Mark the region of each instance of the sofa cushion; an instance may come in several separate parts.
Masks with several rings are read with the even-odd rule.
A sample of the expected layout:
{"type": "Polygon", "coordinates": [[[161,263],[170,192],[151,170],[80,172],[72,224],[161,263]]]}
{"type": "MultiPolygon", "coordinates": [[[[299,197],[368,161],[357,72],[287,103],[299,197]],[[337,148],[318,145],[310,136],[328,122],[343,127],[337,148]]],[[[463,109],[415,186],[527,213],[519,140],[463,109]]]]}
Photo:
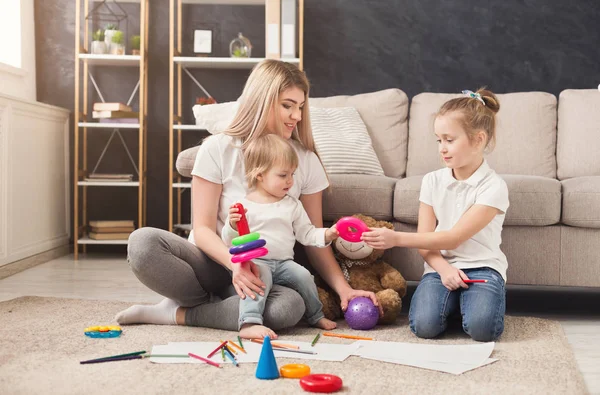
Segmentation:
{"type": "Polygon", "coordinates": [[[323,216],[325,221],[335,221],[341,217],[359,213],[373,217],[379,220],[385,220],[390,221],[392,218],[392,212],[394,188],[397,179],[383,176],[362,175],[358,174],[354,175],[345,175],[333,174],[329,176],[330,182],[330,186],[327,190],[323,191],[323,216]]]}
{"type": "Polygon", "coordinates": [[[357,110],[366,126],[372,141],[374,149],[386,176],[399,178],[404,176],[406,172],[406,167],[408,132],[408,99],[405,93],[398,89],[388,89],[381,91],[350,96],[337,96],[322,98],[310,98],[310,105],[314,107],[353,107],[357,110]]]}
{"type": "Polygon", "coordinates": [[[321,160],[328,174],[363,174],[383,176],[384,172],[372,146],[372,142],[365,125],[356,109],[352,107],[327,108],[319,107],[311,107],[310,113],[313,137],[321,160]]]}
{"type": "Polygon", "coordinates": [[[590,176],[586,177],[577,177],[561,181],[563,194],[562,209],[562,218],[561,222],[566,225],[585,228],[600,228],[600,210],[597,209],[600,207],[600,176],[590,176]]]}
{"type": "Polygon", "coordinates": [[[196,156],[199,149],[200,145],[195,146],[180,152],[177,157],[176,162],[176,168],[180,175],[187,177],[192,177],[191,173],[194,166],[196,156]]]}
{"type": "Polygon", "coordinates": [[[566,90],[560,93],[558,112],[558,137],[557,146],[558,178],[562,180],[568,178],[584,176],[600,176],[600,138],[600,91],[591,90],[566,90]]]}
{"type": "MultiPolygon", "coordinates": [[[[556,159],[555,155],[556,135],[556,97],[548,93],[538,92],[497,94],[500,104],[500,110],[497,115],[497,142],[495,150],[487,156],[488,163],[498,174],[513,174],[532,175],[552,178],[556,178],[556,159]]],[[[410,109],[407,176],[423,175],[443,166],[438,151],[433,129],[434,116],[445,102],[463,95],[453,94],[420,93],[413,98],[410,109]]]]}
{"type": "MultiPolygon", "coordinates": [[[[533,226],[545,226],[558,223],[560,219],[561,201],[561,186],[559,180],[536,176],[512,175],[500,175],[508,185],[510,206],[506,214],[504,225],[533,226]]],[[[419,197],[421,184],[423,176],[413,176],[398,181],[395,188],[394,197],[394,218],[399,221],[411,224],[418,224],[419,197]]]]}

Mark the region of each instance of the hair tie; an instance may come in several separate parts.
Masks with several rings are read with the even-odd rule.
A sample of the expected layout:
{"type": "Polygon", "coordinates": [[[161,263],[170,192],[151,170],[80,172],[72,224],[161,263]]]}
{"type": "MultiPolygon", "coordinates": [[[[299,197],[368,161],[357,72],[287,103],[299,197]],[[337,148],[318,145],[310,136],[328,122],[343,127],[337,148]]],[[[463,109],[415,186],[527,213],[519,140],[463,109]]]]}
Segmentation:
{"type": "Polygon", "coordinates": [[[479,93],[474,92],[469,90],[463,90],[462,93],[468,97],[473,98],[479,101],[485,106],[485,102],[479,93]]]}

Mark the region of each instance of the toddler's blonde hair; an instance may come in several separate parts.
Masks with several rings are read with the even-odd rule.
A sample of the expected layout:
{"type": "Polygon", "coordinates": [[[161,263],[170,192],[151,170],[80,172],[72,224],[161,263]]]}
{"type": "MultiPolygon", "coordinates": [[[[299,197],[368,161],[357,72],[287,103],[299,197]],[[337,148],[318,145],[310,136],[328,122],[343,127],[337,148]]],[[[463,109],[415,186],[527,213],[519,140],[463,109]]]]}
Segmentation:
{"type": "Polygon", "coordinates": [[[278,165],[288,169],[295,170],[298,166],[299,160],[296,152],[289,141],[275,134],[265,134],[254,138],[243,151],[244,156],[245,174],[249,188],[254,188],[258,182],[258,176],[263,174],[278,165]]]}

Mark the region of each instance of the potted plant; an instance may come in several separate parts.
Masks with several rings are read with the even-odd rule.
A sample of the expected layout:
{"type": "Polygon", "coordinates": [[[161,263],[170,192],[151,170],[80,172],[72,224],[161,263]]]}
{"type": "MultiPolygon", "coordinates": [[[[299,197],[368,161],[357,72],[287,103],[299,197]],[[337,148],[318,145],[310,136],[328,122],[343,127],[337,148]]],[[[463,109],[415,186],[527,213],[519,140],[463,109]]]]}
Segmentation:
{"type": "Polygon", "coordinates": [[[92,40],[91,47],[91,53],[94,54],[106,54],[107,52],[107,47],[106,47],[104,31],[100,29],[97,30],[97,31],[92,34],[93,42],[92,40]]]}
{"type": "Polygon", "coordinates": [[[112,36],[112,40],[110,48],[110,53],[114,55],[124,55],[124,35],[122,31],[121,31],[116,30],[112,36]]]}
{"type": "Polygon", "coordinates": [[[140,53],[140,44],[141,40],[140,35],[135,35],[130,38],[130,43],[133,56],[134,55],[139,55],[140,53]]]}
{"type": "Polygon", "coordinates": [[[107,25],[106,26],[104,30],[105,42],[107,50],[107,51],[112,53],[110,50],[112,41],[112,37],[117,30],[118,32],[118,27],[116,24],[112,23],[107,25]]]}

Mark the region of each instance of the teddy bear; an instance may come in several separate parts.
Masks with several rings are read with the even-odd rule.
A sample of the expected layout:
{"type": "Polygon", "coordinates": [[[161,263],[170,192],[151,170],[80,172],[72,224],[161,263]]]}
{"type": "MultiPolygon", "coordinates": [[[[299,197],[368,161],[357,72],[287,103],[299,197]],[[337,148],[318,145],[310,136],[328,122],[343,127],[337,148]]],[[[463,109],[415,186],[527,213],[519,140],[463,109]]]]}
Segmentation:
{"type": "MultiPolygon", "coordinates": [[[[387,263],[380,259],[384,254],[384,250],[373,249],[363,242],[354,243],[338,238],[332,246],[336,258],[346,279],[352,288],[362,290],[371,291],[375,293],[383,310],[383,315],[378,319],[378,324],[389,324],[394,323],[401,309],[402,299],[406,294],[407,284],[401,273],[387,263]]],[[[343,316],[338,295],[328,287],[324,281],[317,277],[316,279],[319,298],[323,305],[323,312],[326,318],[335,320],[343,316]]],[[[362,220],[369,228],[382,227],[393,229],[393,225],[385,221],[378,221],[371,217],[359,214],[352,215],[362,220]]]]}

